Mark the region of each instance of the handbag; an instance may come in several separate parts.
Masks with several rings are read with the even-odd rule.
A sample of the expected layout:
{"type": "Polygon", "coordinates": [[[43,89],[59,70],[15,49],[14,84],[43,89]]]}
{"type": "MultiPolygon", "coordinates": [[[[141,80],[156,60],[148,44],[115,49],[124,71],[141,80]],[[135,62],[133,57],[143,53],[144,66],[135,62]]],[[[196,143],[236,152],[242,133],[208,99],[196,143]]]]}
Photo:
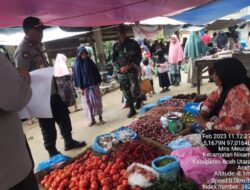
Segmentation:
{"type": "Polygon", "coordinates": [[[140,86],[141,90],[141,94],[146,94],[151,92],[152,91],[152,87],[151,83],[149,79],[143,79],[145,80],[141,80],[140,86]]]}

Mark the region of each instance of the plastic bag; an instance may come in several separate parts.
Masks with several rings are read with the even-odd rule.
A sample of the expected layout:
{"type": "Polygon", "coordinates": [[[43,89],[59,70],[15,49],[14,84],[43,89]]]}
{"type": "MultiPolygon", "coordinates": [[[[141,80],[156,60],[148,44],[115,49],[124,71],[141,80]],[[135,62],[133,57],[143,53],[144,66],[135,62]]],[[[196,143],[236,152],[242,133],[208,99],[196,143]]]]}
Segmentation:
{"type": "Polygon", "coordinates": [[[132,187],[137,186],[144,188],[152,186],[153,184],[152,182],[158,179],[159,179],[159,174],[152,168],[148,166],[138,163],[132,163],[127,169],[128,174],[129,174],[128,178],[128,182],[132,187]]]}
{"type": "Polygon", "coordinates": [[[69,160],[72,158],[62,155],[63,154],[58,154],[54,156],[47,160],[40,163],[39,164],[36,170],[38,172],[42,170],[51,168],[55,165],[69,160]]]}
{"type": "Polygon", "coordinates": [[[140,113],[143,114],[148,111],[155,107],[155,105],[153,104],[145,104],[147,105],[143,105],[140,110],[140,113]]]}
{"type": "Polygon", "coordinates": [[[111,133],[107,133],[109,134],[105,134],[97,136],[96,136],[93,142],[92,147],[93,150],[102,154],[107,154],[111,151],[113,147],[119,143],[119,141],[115,139],[111,133]],[[105,143],[105,138],[109,138],[110,140],[105,143]],[[102,144],[103,144],[103,146],[99,145],[102,144]]]}
{"type": "Polygon", "coordinates": [[[118,141],[122,142],[126,142],[128,141],[137,139],[138,137],[137,133],[136,133],[130,128],[126,127],[122,127],[118,129],[114,132],[114,136],[118,141]]]}
{"type": "Polygon", "coordinates": [[[165,179],[165,180],[170,182],[175,181],[178,175],[180,168],[179,161],[176,157],[168,155],[166,155],[157,158],[153,160],[151,164],[152,164],[152,168],[156,170],[160,174],[161,178],[165,179]],[[173,159],[174,161],[166,165],[161,167],[159,166],[157,166],[157,162],[161,160],[166,159],[166,158],[173,159]]]}
{"type": "Polygon", "coordinates": [[[188,140],[181,138],[179,139],[177,139],[172,141],[168,144],[168,148],[169,147],[174,150],[180,149],[183,148],[190,147],[192,146],[190,142],[188,140]]]}
{"type": "Polygon", "coordinates": [[[195,116],[199,114],[200,112],[201,103],[189,102],[191,103],[187,103],[183,108],[183,109],[185,112],[193,114],[195,116]]]}
{"type": "Polygon", "coordinates": [[[220,172],[224,171],[227,165],[225,160],[222,158],[218,157],[214,157],[204,156],[205,154],[209,153],[208,149],[203,147],[204,148],[200,147],[197,148],[193,147],[188,147],[190,148],[179,149],[181,150],[176,150],[171,153],[171,155],[178,157],[180,161],[180,165],[186,177],[191,179],[195,181],[196,183],[201,185],[201,184],[209,182],[214,176],[215,172],[220,172]]]}
{"type": "Polygon", "coordinates": [[[165,102],[173,98],[171,97],[173,96],[165,96],[157,100],[157,105],[161,105],[160,104],[165,102]]]}
{"type": "Polygon", "coordinates": [[[204,146],[201,139],[201,135],[199,134],[188,134],[190,135],[182,136],[181,136],[176,139],[180,139],[178,138],[183,139],[189,141],[189,143],[190,143],[192,147],[204,147],[204,146]]]}

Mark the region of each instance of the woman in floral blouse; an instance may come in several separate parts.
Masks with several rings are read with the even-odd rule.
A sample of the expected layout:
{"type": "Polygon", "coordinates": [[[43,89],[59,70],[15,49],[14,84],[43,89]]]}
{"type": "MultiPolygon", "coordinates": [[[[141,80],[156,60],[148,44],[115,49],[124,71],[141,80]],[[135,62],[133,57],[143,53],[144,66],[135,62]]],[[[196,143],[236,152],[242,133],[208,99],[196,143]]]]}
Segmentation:
{"type": "MultiPolygon", "coordinates": [[[[227,58],[218,61],[215,63],[213,68],[214,70],[213,79],[215,83],[218,87],[218,89],[211,93],[207,99],[203,103],[200,116],[197,119],[197,123],[208,131],[204,132],[207,134],[211,133],[212,134],[216,133],[222,134],[226,134],[228,139],[233,136],[237,136],[237,139],[242,137],[238,135],[234,135],[228,136],[228,134],[248,134],[248,130],[250,133],[250,80],[247,76],[247,72],[242,63],[238,60],[234,58],[227,58]]],[[[213,149],[212,152],[216,152],[217,148],[213,149]]],[[[247,135],[243,136],[247,138],[247,135]]],[[[217,140],[216,138],[211,140],[217,140]]],[[[221,140],[226,140],[225,138],[221,140]]]]}

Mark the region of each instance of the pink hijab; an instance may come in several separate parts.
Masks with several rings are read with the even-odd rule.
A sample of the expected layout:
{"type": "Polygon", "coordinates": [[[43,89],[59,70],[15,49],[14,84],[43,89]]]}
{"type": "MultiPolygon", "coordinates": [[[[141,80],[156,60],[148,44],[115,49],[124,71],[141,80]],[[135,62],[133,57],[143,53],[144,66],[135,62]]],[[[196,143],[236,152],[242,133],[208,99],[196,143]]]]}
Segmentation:
{"type": "Polygon", "coordinates": [[[183,61],[184,57],[184,55],[182,47],[180,42],[176,35],[172,35],[170,39],[174,38],[176,39],[176,43],[175,43],[171,40],[170,45],[168,58],[168,62],[171,64],[176,64],[181,61],[183,61]]]}
{"type": "Polygon", "coordinates": [[[56,59],[54,65],[54,76],[56,77],[60,77],[68,75],[70,75],[70,72],[68,68],[66,63],[67,59],[67,57],[65,55],[61,54],[57,54],[56,59]]]}

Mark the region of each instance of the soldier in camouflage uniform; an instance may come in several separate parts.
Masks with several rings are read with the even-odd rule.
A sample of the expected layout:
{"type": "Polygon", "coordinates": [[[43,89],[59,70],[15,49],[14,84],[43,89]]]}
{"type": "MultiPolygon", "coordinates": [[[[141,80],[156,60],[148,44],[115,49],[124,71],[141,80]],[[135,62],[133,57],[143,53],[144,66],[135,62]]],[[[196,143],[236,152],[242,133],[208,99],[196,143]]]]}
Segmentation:
{"type": "Polygon", "coordinates": [[[125,97],[130,108],[130,110],[127,116],[128,118],[132,117],[137,114],[136,113],[135,108],[138,109],[141,107],[142,99],[141,101],[140,84],[140,64],[142,57],[140,47],[136,41],[131,39],[127,38],[126,33],[124,29],[124,27],[120,26],[118,30],[118,35],[119,41],[113,45],[113,60],[114,66],[117,71],[119,75],[120,87],[123,92],[124,96],[125,97]],[[134,102],[136,102],[136,106],[134,108],[134,102]]]}

